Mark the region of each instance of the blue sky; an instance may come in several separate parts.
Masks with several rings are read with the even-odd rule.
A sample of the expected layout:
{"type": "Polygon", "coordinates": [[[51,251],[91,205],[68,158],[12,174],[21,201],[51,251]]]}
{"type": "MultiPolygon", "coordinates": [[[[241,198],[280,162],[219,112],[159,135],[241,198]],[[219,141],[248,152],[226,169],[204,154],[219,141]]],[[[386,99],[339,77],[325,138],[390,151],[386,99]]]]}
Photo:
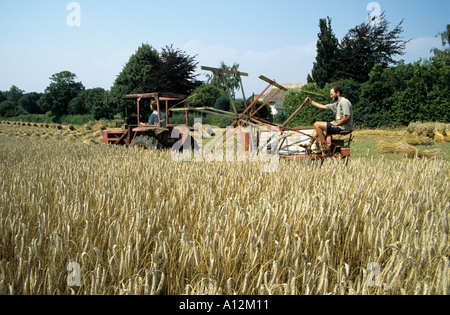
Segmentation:
{"type": "MultiPolygon", "coordinates": [[[[316,56],[316,46],[319,19],[331,16],[333,30],[338,38],[344,37],[348,30],[365,21],[370,12],[367,8],[369,0],[316,1],[290,0],[230,0],[226,1],[206,0],[77,0],[0,0],[0,91],[8,90],[13,84],[27,92],[43,92],[50,82],[49,78],[52,74],[65,70],[75,73],[86,88],[100,87],[109,89],[127,61],[142,43],[147,43],[159,51],[164,47],[171,44],[196,58],[200,65],[217,67],[222,60],[227,64],[239,63],[241,71],[249,73],[243,80],[246,96],[262,91],[267,84],[257,78],[264,75],[281,83],[305,82],[316,56]],[[79,4],[80,26],[68,26],[67,17],[76,11],[66,10],[71,1],[79,4]]],[[[435,37],[450,21],[450,0],[378,0],[377,2],[391,24],[391,29],[403,19],[404,38],[413,40],[407,45],[406,56],[400,57],[409,63],[430,56],[429,50],[440,45],[440,39],[435,37]]],[[[198,67],[199,79],[204,79],[205,72],[198,67]]]]}

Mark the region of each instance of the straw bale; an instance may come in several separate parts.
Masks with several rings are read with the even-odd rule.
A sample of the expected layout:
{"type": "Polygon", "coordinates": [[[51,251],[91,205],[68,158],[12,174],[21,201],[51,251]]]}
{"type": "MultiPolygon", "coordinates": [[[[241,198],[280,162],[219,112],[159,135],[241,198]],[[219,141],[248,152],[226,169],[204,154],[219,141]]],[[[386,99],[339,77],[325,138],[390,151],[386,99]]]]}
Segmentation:
{"type": "Polygon", "coordinates": [[[380,153],[393,153],[397,152],[397,147],[395,144],[390,141],[386,140],[383,140],[378,142],[378,146],[380,153]]]}
{"type": "Polygon", "coordinates": [[[414,145],[432,145],[436,144],[434,140],[433,139],[426,136],[420,136],[415,133],[411,134],[407,134],[404,138],[404,140],[407,144],[414,145]]]}
{"type": "Polygon", "coordinates": [[[434,135],[435,133],[434,137],[434,141],[436,142],[443,143],[445,142],[445,136],[440,132],[436,130],[435,129],[434,135]]]}
{"type": "Polygon", "coordinates": [[[66,136],[65,140],[69,141],[73,141],[77,140],[76,136],[72,134],[70,134],[66,136]]]}
{"type": "Polygon", "coordinates": [[[445,133],[446,125],[445,123],[437,123],[436,122],[434,131],[438,131],[439,133],[443,134],[445,133]]]}
{"type": "Polygon", "coordinates": [[[95,131],[99,130],[102,131],[106,129],[107,129],[107,128],[106,124],[102,121],[98,121],[90,128],[95,131]]]}
{"type": "Polygon", "coordinates": [[[362,130],[354,131],[354,134],[368,136],[400,136],[404,134],[404,132],[402,131],[390,130],[379,129],[375,130],[362,130]]]}
{"type": "Polygon", "coordinates": [[[435,150],[426,150],[420,153],[425,157],[430,158],[444,159],[445,158],[445,154],[442,150],[438,149],[433,149],[435,150]]]}
{"type": "Polygon", "coordinates": [[[420,145],[420,141],[419,136],[416,131],[413,133],[409,133],[405,135],[404,140],[407,143],[411,145],[420,145]]]}
{"type": "Polygon", "coordinates": [[[434,139],[436,131],[445,136],[447,134],[447,129],[449,129],[449,125],[444,123],[430,122],[426,123],[418,122],[414,122],[409,124],[407,128],[407,133],[412,134],[416,134],[419,136],[426,136],[432,139],[434,139]]]}
{"type": "Polygon", "coordinates": [[[403,141],[401,141],[396,143],[397,149],[398,152],[406,155],[409,157],[413,157],[417,155],[420,155],[419,150],[403,141]]]}
{"type": "Polygon", "coordinates": [[[408,127],[406,135],[404,137],[405,142],[411,145],[434,145],[436,136],[437,124],[432,123],[422,124],[424,123],[416,124],[412,124],[408,127]]]}
{"type": "Polygon", "coordinates": [[[420,154],[419,150],[414,147],[415,146],[410,145],[404,141],[393,143],[387,140],[383,140],[378,143],[378,148],[379,146],[380,153],[399,153],[404,154],[408,157],[420,156],[420,154]]]}
{"type": "Polygon", "coordinates": [[[420,136],[419,139],[420,145],[435,145],[435,141],[431,138],[427,136],[420,136]]]}
{"type": "Polygon", "coordinates": [[[445,135],[444,133],[445,140],[446,142],[450,142],[450,128],[446,128],[445,131],[445,135]]]}

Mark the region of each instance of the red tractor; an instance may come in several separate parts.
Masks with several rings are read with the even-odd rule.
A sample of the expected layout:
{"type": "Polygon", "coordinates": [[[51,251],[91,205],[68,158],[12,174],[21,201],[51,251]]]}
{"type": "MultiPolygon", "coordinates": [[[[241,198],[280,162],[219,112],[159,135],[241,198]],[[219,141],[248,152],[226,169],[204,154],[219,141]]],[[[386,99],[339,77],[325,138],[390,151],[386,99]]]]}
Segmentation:
{"type": "MultiPolygon", "coordinates": [[[[184,131],[188,128],[191,132],[193,129],[189,127],[186,97],[183,95],[154,92],[156,93],[148,93],[125,95],[121,98],[125,100],[132,100],[136,101],[137,109],[137,115],[133,117],[126,117],[123,129],[103,130],[103,143],[130,146],[139,146],[139,147],[160,149],[165,148],[171,148],[176,142],[180,141],[184,142],[191,135],[184,135],[181,133],[172,131],[178,126],[185,126],[184,131]],[[172,124],[170,120],[172,118],[170,109],[179,105],[184,103],[185,112],[184,117],[186,121],[182,124],[172,124]],[[151,113],[150,108],[151,103],[155,104],[158,112],[158,123],[155,125],[149,125],[148,120],[151,113]],[[165,120],[160,118],[165,116],[165,120]]],[[[192,137],[189,141],[194,144],[192,137]]]]}

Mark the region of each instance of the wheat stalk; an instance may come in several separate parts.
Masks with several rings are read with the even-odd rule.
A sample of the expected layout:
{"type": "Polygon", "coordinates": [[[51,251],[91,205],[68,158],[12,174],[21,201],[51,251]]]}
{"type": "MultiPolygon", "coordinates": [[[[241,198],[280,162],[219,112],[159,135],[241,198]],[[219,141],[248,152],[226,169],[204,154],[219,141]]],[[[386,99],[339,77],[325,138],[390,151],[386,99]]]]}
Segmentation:
{"type": "MultiPolygon", "coordinates": [[[[204,162],[180,163],[172,160],[169,152],[154,152],[36,138],[31,139],[0,135],[0,179],[0,294],[345,294],[448,294],[448,289],[449,173],[449,164],[444,160],[428,160],[414,159],[395,162],[354,160],[346,169],[336,161],[326,161],[321,169],[308,163],[281,161],[276,174],[260,173],[261,162],[204,162]],[[68,287],[66,266],[70,262],[80,263],[81,287],[68,287]],[[368,287],[366,267],[372,262],[379,263],[381,287],[368,287]]],[[[1,124],[17,130],[24,126],[1,124]]]]}

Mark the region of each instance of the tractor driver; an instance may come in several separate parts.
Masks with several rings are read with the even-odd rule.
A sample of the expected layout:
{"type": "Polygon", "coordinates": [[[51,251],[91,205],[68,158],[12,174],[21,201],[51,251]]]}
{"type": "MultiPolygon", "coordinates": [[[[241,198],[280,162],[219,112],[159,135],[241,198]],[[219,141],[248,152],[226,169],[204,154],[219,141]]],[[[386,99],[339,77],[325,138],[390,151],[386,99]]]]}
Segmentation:
{"type": "Polygon", "coordinates": [[[311,146],[318,137],[320,140],[320,150],[323,152],[330,151],[326,143],[324,132],[328,135],[338,134],[344,131],[351,132],[353,127],[353,114],[352,105],[350,101],[342,96],[343,92],[340,87],[337,86],[330,90],[330,96],[336,103],[325,105],[323,105],[314,101],[310,98],[306,98],[306,102],[307,102],[322,110],[332,110],[336,115],[335,121],[329,122],[316,122],[314,125],[314,129],[311,140],[307,145],[307,150],[311,150],[311,146]]]}
{"type": "MultiPolygon", "coordinates": [[[[152,113],[149,118],[148,124],[151,125],[158,125],[159,119],[157,108],[155,101],[152,101],[150,105],[150,108],[152,113]]],[[[166,117],[164,113],[162,112],[160,112],[161,119],[160,124],[161,122],[161,127],[166,127],[166,117]]]]}

